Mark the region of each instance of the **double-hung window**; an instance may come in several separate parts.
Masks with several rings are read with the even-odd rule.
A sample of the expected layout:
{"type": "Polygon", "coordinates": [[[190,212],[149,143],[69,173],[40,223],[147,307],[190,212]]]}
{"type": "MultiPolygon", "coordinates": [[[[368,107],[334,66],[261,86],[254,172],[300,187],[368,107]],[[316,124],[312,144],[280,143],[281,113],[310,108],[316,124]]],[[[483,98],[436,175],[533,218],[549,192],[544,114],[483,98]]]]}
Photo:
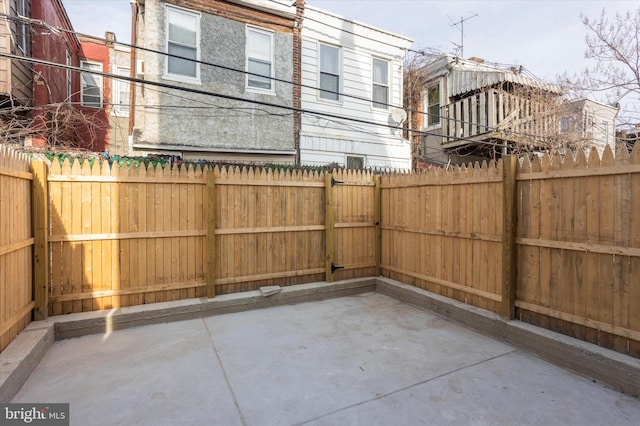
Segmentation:
{"type": "Polygon", "coordinates": [[[427,92],[426,100],[427,112],[427,126],[434,126],[440,124],[440,88],[439,84],[435,84],[435,85],[428,87],[427,92]]]}
{"type": "Polygon", "coordinates": [[[389,99],[389,62],[381,59],[373,58],[372,65],[373,72],[372,75],[372,106],[376,108],[388,109],[389,99]]]}
{"type": "Polygon", "coordinates": [[[274,85],[272,80],[273,74],[273,32],[250,27],[246,27],[246,68],[248,72],[246,83],[249,88],[272,91],[274,85]]]}
{"type": "Polygon", "coordinates": [[[339,101],[340,75],[340,50],[338,47],[320,44],[320,98],[331,100],[339,101]]]}
{"type": "MultiPolygon", "coordinates": [[[[115,115],[124,116],[128,116],[129,112],[129,92],[130,84],[128,80],[113,79],[115,88],[114,93],[113,111],[115,115]]],[[[130,75],[130,68],[122,68],[118,67],[116,71],[117,75],[129,77],[130,75]]]]}
{"type": "Polygon", "coordinates": [[[200,53],[199,49],[200,31],[200,14],[177,8],[167,6],[166,10],[167,22],[167,52],[171,55],[179,56],[181,58],[167,56],[165,73],[165,77],[174,78],[179,80],[194,81],[199,81],[200,73],[199,63],[200,53]]]}
{"type": "MultiPolygon", "coordinates": [[[[25,22],[20,22],[20,20],[17,24],[17,43],[18,47],[23,54],[28,54],[28,33],[30,26],[25,22]]],[[[28,18],[27,5],[27,0],[18,0],[16,7],[16,10],[19,16],[26,18],[28,18]]]]}
{"type": "MultiPolygon", "coordinates": [[[[102,108],[102,77],[103,76],[84,71],[81,75],[82,82],[81,87],[81,104],[83,107],[98,108],[102,108]]],[[[85,61],[81,61],[81,67],[83,70],[94,71],[102,71],[102,65],[99,63],[94,63],[85,61]]]]}

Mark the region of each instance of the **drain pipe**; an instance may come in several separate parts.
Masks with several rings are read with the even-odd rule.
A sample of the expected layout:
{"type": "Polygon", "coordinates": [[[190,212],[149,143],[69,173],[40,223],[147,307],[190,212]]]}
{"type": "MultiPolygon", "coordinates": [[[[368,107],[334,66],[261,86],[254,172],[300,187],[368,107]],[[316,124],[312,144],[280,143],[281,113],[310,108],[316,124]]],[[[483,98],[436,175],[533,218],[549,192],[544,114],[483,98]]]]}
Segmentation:
{"type": "MultiPolygon", "coordinates": [[[[131,43],[130,56],[130,77],[135,78],[137,73],[136,66],[136,49],[135,47],[137,43],[137,20],[139,11],[138,0],[130,0],[132,17],[131,22],[131,38],[130,45],[131,43]]],[[[129,115],[128,138],[128,155],[132,155],[133,137],[133,131],[135,124],[135,83],[131,82],[129,90],[129,115]]]]}

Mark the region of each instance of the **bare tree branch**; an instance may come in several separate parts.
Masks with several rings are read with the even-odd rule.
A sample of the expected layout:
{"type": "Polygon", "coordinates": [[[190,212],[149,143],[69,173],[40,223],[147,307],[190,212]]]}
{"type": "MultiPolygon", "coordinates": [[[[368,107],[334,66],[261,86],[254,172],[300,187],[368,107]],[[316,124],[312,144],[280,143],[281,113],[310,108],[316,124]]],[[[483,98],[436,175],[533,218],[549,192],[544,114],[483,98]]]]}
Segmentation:
{"type": "Polygon", "coordinates": [[[618,117],[619,127],[625,128],[636,124],[640,117],[640,6],[637,10],[615,15],[611,18],[604,9],[598,18],[593,19],[581,14],[581,20],[588,32],[585,38],[586,48],[585,57],[594,61],[594,64],[575,77],[561,76],[562,80],[577,93],[597,92],[603,94],[607,103],[613,104],[621,103],[621,111],[618,117]]]}
{"type": "Polygon", "coordinates": [[[12,100],[0,109],[0,141],[7,143],[23,144],[26,139],[35,138],[45,141],[48,148],[69,148],[92,149],[96,143],[98,130],[108,127],[107,123],[98,116],[101,110],[89,111],[65,102],[49,104],[44,106],[32,107],[22,106],[12,100]]]}

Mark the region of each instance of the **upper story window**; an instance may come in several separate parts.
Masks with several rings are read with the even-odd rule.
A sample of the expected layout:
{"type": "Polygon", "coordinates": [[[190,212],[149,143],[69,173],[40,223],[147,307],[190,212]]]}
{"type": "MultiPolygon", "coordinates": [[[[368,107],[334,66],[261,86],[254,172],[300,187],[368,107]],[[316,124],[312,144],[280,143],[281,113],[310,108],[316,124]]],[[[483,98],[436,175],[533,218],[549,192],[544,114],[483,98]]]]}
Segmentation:
{"type": "Polygon", "coordinates": [[[166,77],[189,82],[199,82],[200,74],[200,70],[198,61],[200,57],[199,45],[200,35],[200,13],[192,12],[183,9],[167,6],[166,10],[167,22],[167,52],[172,55],[176,55],[185,58],[185,59],[168,56],[166,62],[166,77]]]}
{"type": "Polygon", "coordinates": [[[273,32],[250,27],[246,28],[246,68],[249,74],[247,74],[247,87],[257,89],[273,91],[273,82],[271,79],[273,76],[273,32]]]}
{"type": "MultiPolygon", "coordinates": [[[[18,47],[23,54],[28,54],[28,37],[29,25],[25,22],[17,22],[17,43],[18,47]]],[[[18,0],[16,6],[16,10],[18,15],[23,17],[28,18],[27,5],[27,0],[18,0]]]]}
{"type": "Polygon", "coordinates": [[[440,88],[439,84],[435,84],[435,85],[428,87],[427,92],[426,100],[427,120],[427,126],[434,126],[440,124],[440,88]]]}
{"type": "Polygon", "coordinates": [[[374,58],[372,64],[373,73],[372,74],[372,106],[376,108],[388,109],[389,99],[389,62],[381,59],[374,58]]]}
{"type": "MultiPolygon", "coordinates": [[[[129,96],[130,82],[127,80],[113,79],[114,84],[113,99],[113,114],[121,116],[128,116],[129,112],[129,96]]],[[[120,76],[130,76],[130,69],[119,67],[116,70],[116,74],[120,76]]]]}
{"type": "MultiPolygon", "coordinates": [[[[81,77],[82,81],[81,88],[81,104],[83,107],[98,108],[102,108],[102,76],[88,72],[82,72],[81,77]]],[[[81,61],[81,68],[85,70],[96,71],[102,71],[102,64],[85,61],[81,61]]]]}
{"type": "Polygon", "coordinates": [[[320,98],[331,100],[339,101],[340,75],[340,50],[338,47],[320,44],[320,98]]]}

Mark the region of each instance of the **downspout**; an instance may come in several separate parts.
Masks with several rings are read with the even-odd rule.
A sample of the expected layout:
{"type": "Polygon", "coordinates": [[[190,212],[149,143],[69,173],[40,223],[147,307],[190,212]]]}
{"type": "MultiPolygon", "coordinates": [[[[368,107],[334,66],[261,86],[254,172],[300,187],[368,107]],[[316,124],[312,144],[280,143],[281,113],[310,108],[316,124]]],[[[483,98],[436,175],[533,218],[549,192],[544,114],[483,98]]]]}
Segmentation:
{"type": "MultiPolygon", "coordinates": [[[[137,43],[137,21],[139,8],[137,0],[130,0],[132,17],[131,22],[131,46],[130,53],[130,77],[135,78],[137,73],[136,66],[136,49],[135,47],[137,43]]],[[[133,137],[133,132],[135,124],[135,85],[132,81],[130,84],[129,103],[129,124],[128,131],[129,143],[128,154],[132,155],[133,137]]]]}
{"type": "MultiPolygon", "coordinates": [[[[296,0],[294,4],[296,8],[296,14],[293,31],[293,65],[294,69],[293,76],[293,104],[294,108],[301,108],[301,61],[302,55],[301,51],[302,45],[302,28],[305,4],[305,0],[296,0]]],[[[295,165],[301,165],[300,143],[301,127],[301,113],[297,110],[294,114],[294,141],[295,157],[294,161],[295,165]]]]}

